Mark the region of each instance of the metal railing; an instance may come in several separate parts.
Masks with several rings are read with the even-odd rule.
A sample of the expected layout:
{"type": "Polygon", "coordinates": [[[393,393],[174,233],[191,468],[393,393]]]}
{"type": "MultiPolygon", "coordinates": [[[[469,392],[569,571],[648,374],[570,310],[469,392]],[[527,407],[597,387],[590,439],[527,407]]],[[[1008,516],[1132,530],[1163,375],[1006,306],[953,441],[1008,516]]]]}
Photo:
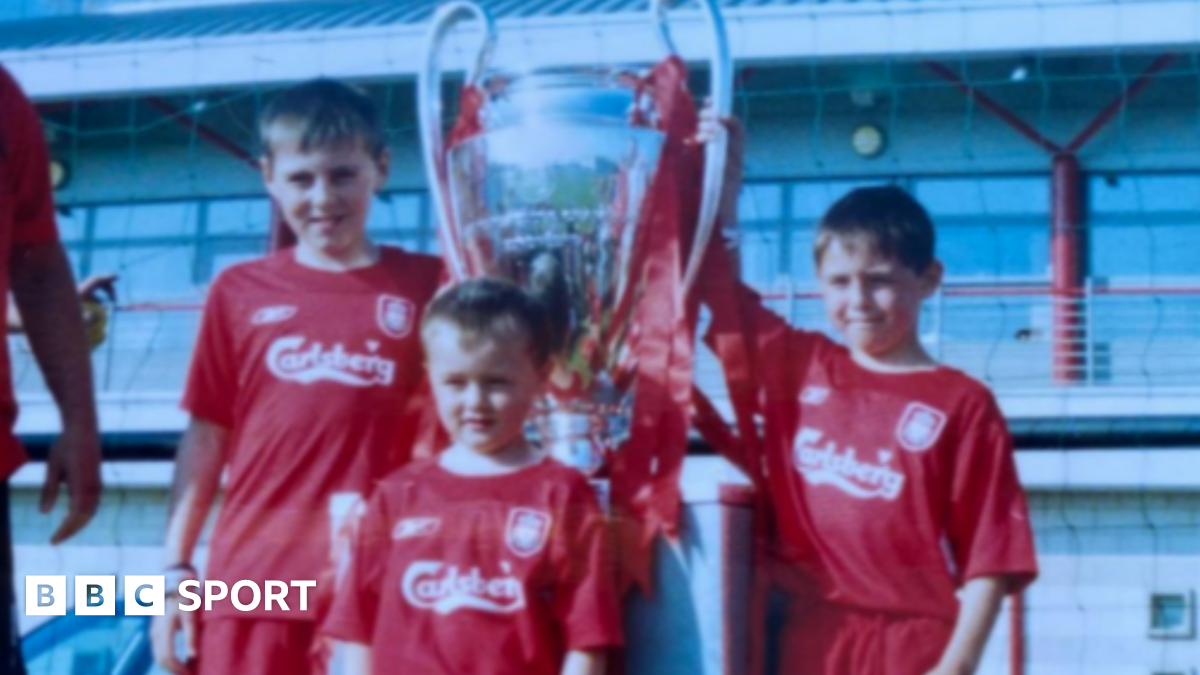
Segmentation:
{"type": "MultiPolygon", "coordinates": [[[[1200,288],[1112,288],[1089,282],[1074,294],[1055,293],[1045,285],[947,285],[923,306],[920,335],[932,355],[998,389],[1127,386],[1200,386],[1200,288]]],[[[181,392],[199,328],[201,307],[193,301],[119,306],[112,314],[108,341],[92,355],[97,391],[110,394],[175,393],[181,392]]],[[[829,331],[819,295],[810,287],[796,287],[783,283],[762,292],[769,307],[799,327],[829,331]]],[[[14,378],[20,396],[44,395],[44,384],[23,338],[10,338],[14,378]]],[[[697,367],[700,384],[707,389],[719,388],[720,374],[711,356],[703,353],[697,367]]]]}

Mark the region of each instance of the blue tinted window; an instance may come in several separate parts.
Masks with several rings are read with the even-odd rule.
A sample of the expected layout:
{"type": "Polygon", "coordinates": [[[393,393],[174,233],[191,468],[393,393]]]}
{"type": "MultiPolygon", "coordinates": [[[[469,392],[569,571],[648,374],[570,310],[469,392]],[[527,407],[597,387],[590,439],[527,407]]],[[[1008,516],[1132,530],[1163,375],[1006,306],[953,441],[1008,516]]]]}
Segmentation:
{"type": "Polygon", "coordinates": [[[173,202],[99,207],[95,209],[94,237],[99,240],[187,237],[196,235],[199,206],[197,202],[173,202]]]}
{"type": "Polygon", "coordinates": [[[738,209],[739,222],[746,223],[761,221],[777,221],[783,216],[783,195],[784,185],[777,183],[750,183],[744,185],[739,196],[738,209]]]}
{"type": "Polygon", "coordinates": [[[84,241],[86,235],[87,210],[78,208],[60,208],[56,215],[56,224],[60,239],[67,244],[84,241]]]}
{"type": "Polygon", "coordinates": [[[158,246],[124,245],[101,248],[91,251],[91,269],[93,273],[118,273],[118,293],[122,303],[135,303],[156,300],[179,300],[200,297],[200,291],[195,282],[193,267],[195,256],[195,246],[191,241],[175,245],[158,246]]]}
{"type": "Polygon", "coordinates": [[[1106,283],[1116,285],[1169,285],[1176,280],[1195,280],[1200,271],[1200,175],[1125,175],[1121,176],[1097,176],[1088,182],[1090,228],[1089,246],[1093,276],[1106,283]]]}
{"type": "Polygon", "coordinates": [[[795,185],[792,190],[791,215],[801,227],[814,227],[828,209],[835,202],[856,188],[886,184],[882,179],[866,179],[862,180],[839,180],[815,182],[806,182],[795,185]]]}
{"type": "Polygon", "coordinates": [[[1049,278],[1050,184],[1046,177],[988,177],[984,178],[923,179],[912,181],[912,192],[930,213],[936,227],[937,247],[936,254],[945,266],[947,279],[964,281],[1041,280],[1049,278]]]}
{"type": "Polygon", "coordinates": [[[205,231],[206,235],[236,235],[257,236],[265,239],[269,233],[271,221],[271,208],[269,200],[261,198],[250,199],[215,200],[207,203],[207,219],[205,231]]]}

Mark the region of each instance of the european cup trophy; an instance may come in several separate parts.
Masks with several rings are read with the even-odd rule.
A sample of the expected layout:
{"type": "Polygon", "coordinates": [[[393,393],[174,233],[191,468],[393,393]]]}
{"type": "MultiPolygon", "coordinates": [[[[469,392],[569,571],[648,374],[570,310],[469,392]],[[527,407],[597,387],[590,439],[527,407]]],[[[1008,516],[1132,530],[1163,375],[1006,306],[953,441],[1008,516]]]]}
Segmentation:
{"type": "MultiPolygon", "coordinates": [[[[497,276],[507,278],[539,296],[552,309],[559,346],[549,391],[532,420],[542,443],[552,456],[595,479],[627,436],[635,383],[633,373],[638,329],[632,319],[643,285],[642,273],[646,254],[643,208],[654,186],[666,137],[657,125],[659,112],[645,85],[645,69],[610,67],[538,69],[524,72],[489,71],[495,36],[493,20],[481,7],[464,1],[441,6],[434,17],[418,86],[420,127],[443,255],[455,277],[497,276]],[[442,141],[440,52],[442,42],[454,26],[467,18],[479,22],[481,38],[473,70],[466,75],[462,110],[449,144],[442,141]]],[[[713,229],[724,168],[724,136],[707,147],[699,220],[681,286],[687,293],[713,229]]],[[[718,114],[727,115],[730,107],[730,63],[722,21],[714,0],[703,0],[715,54],[710,65],[712,105],[718,114]]],[[[650,12],[666,50],[673,53],[664,4],[654,1],[650,12]]]]}

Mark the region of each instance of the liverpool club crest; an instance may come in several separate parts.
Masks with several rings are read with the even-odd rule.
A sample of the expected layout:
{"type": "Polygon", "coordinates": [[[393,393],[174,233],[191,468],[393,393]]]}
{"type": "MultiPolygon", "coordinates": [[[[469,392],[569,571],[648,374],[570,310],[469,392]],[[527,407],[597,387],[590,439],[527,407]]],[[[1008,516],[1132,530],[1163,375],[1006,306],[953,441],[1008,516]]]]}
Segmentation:
{"type": "Polygon", "coordinates": [[[508,522],[506,530],[506,544],[510,551],[521,557],[532,557],[541,551],[549,537],[551,522],[551,517],[544,512],[526,508],[514,508],[509,513],[508,522]]]}
{"type": "Polygon", "coordinates": [[[387,336],[398,339],[405,337],[412,331],[415,313],[414,305],[408,300],[397,296],[381,295],[378,300],[377,313],[377,320],[379,327],[387,336]]]}
{"type": "Polygon", "coordinates": [[[897,439],[901,447],[909,451],[920,452],[929,449],[938,439],[945,425],[946,417],[943,412],[922,403],[912,402],[906,408],[900,420],[896,430],[897,439]]]}

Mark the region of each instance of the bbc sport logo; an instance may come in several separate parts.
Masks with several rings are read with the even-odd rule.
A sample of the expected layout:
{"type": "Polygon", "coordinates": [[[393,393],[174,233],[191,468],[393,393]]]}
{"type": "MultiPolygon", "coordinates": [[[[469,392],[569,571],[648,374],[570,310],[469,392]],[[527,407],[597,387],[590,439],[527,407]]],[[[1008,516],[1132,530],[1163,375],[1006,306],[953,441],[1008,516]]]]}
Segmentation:
{"type": "MultiPolygon", "coordinates": [[[[236,582],[231,589],[223,582],[215,580],[184,580],[179,585],[176,596],[180,611],[191,612],[201,610],[212,611],[214,603],[228,600],[236,610],[246,612],[257,610],[261,604],[265,611],[307,611],[308,607],[308,590],[316,586],[316,580],[265,581],[262,588],[254,581],[244,580],[236,582]],[[252,598],[251,602],[241,602],[239,592],[249,588],[252,598]],[[292,590],[298,590],[298,598],[288,598],[292,590]],[[298,601],[294,610],[288,600],[298,601]]],[[[117,580],[116,575],[76,575],[74,579],[74,606],[76,616],[114,616],[116,612],[117,580]]],[[[124,614],[135,616],[161,616],[165,614],[167,600],[165,575],[124,575],[124,614]]],[[[27,575],[26,580],[26,616],[63,616],[67,614],[67,575],[27,575]]]]}

